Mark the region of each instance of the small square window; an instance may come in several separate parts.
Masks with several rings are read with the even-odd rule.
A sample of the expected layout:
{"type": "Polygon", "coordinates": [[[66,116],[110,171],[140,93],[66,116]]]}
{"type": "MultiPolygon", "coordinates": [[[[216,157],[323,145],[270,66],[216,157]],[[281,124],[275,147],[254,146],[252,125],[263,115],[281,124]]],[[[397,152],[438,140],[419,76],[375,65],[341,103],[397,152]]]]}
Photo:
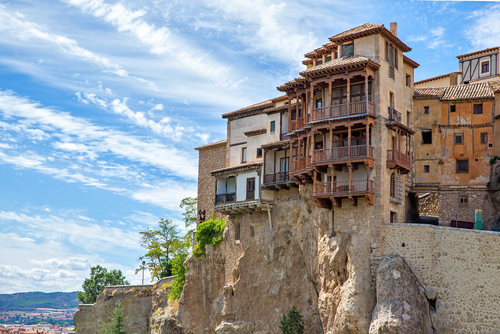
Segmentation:
{"type": "Polygon", "coordinates": [[[464,134],[454,134],[454,143],[455,145],[460,144],[464,144],[463,135],[464,134]]]}
{"type": "Polygon", "coordinates": [[[246,163],[247,161],[247,148],[245,147],[243,148],[242,149],[242,157],[241,161],[242,163],[246,163]]]}
{"type": "Polygon", "coordinates": [[[467,206],[468,204],[468,196],[466,195],[461,195],[460,194],[459,199],[458,205],[461,206],[467,206]]]}
{"type": "Polygon", "coordinates": [[[487,144],[488,142],[488,133],[481,133],[481,144],[487,144]]]}
{"type": "Polygon", "coordinates": [[[475,104],[474,107],[474,114],[482,114],[483,112],[483,105],[481,104],[475,104]]]}
{"type": "Polygon", "coordinates": [[[450,112],[456,112],[456,105],[450,105],[450,112]]]}
{"type": "Polygon", "coordinates": [[[411,76],[407,74],[406,75],[406,85],[407,87],[411,87],[411,76]]]}
{"type": "Polygon", "coordinates": [[[326,62],[330,62],[332,60],[331,56],[326,58],[326,62]]]}
{"type": "Polygon", "coordinates": [[[342,57],[350,57],[354,55],[354,44],[350,43],[352,44],[343,45],[342,48],[342,57]]]}
{"type": "Polygon", "coordinates": [[[481,73],[489,73],[489,62],[482,62],[481,65],[481,73]]]}
{"type": "Polygon", "coordinates": [[[429,107],[428,106],[424,106],[424,114],[429,114],[429,107]]]}
{"type": "Polygon", "coordinates": [[[424,173],[430,173],[430,165],[424,165],[424,173]]]}
{"type": "Polygon", "coordinates": [[[320,60],[316,62],[316,65],[320,65],[323,64],[322,60],[320,60]]]}
{"type": "Polygon", "coordinates": [[[458,160],[457,158],[456,163],[456,173],[468,173],[469,171],[469,161],[467,160],[458,160]]]}
{"type": "Polygon", "coordinates": [[[422,144],[432,144],[432,131],[422,131],[422,144]]]}
{"type": "Polygon", "coordinates": [[[262,156],[262,148],[257,148],[257,152],[256,156],[257,158],[261,158],[262,156]]]}
{"type": "Polygon", "coordinates": [[[275,131],[275,121],[271,121],[270,126],[270,133],[274,133],[275,131]]]}

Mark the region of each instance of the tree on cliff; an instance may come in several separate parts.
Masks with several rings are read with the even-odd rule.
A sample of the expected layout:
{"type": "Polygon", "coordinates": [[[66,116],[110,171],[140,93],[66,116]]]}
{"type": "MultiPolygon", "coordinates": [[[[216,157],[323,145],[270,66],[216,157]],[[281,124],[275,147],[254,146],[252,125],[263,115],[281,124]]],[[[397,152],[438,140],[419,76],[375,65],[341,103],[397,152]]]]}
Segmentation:
{"type": "Polygon", "coordinates": [[[77,297],[79,301],[85,304],[91,304],[95,303],[98,296],[103,291],[106,286],[113,285],[128,285],[130,284],[122,274],[121,270],[113,270],[109,271],[99,265],[91,268],[90,277],[84,281],[82,287],[84,291],[78,291],[77,297]]]}
{"type": "Polygon", "coordinates": [[[125,327],[131,325],[127,323],[128,317],[124,317],[123,314],[124,307],[119,300],[115,303],[116,307],[113,310],[112,316],[110,315],[108,323],[104,323],[104,325],[101,331],[102,334],[125,334],[128,333],[124,331],[125,327]]]}
{"type": "Polygon", "coordinates": [[[303,318],[299,311],[298,311],[294,305],[290,311],[289,311],[287,316],[283,314],[283,319],[282,319],[280,328],[283,334],[304,334],[304,323],[303,318]]]}

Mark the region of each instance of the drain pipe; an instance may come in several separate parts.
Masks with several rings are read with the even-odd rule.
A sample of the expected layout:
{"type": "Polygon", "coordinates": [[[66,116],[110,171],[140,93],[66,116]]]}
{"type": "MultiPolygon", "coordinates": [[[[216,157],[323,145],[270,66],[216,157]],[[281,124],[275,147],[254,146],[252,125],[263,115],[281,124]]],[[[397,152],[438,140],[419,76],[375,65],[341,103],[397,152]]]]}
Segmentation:
{"type": "Polygon", "coordinates": [[[272,232],[272,224],[270,208],[269,203],[266,203],[268,215],[269,223],[270,232],[272,232]]]}

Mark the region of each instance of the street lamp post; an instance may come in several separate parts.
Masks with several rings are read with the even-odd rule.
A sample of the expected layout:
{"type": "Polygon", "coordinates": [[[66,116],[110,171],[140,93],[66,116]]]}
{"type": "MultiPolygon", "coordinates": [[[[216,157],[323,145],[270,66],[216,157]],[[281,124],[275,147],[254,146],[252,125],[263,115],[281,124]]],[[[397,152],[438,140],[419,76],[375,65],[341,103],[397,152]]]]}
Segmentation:
{"type": "Polygon", "coordinates": [[[144,274],[145,266],[146,262],[144,260],[142,263],[143,270],[142,277],[142,285],[144,285],[144,274]]]}

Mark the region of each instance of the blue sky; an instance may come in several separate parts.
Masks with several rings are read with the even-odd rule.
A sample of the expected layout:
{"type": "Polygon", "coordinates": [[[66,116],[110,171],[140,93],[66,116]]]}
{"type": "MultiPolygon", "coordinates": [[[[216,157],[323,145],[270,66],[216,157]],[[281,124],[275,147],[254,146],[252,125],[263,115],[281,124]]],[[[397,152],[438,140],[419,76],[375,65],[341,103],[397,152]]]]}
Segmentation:
{"type": "Polygon", "coordinates": [[[293,78],[302,68],[303,54],[326,43],[329,36],[366,22],[388,24],[393,21],[398,22],[398,36],[414,49],[408,56],[421,64],[415,75],[416,80],[456,71],[458,67],[456,56],[475,50],[500,45],[500,4],[496,2],[365,1],[193,0],[188,1],[168,0],[0,0],[0,293],[28,291],[73,291],[79,289],[91,266],[100,264],[111,269],[121,269],[132,283],[139,283],[142,276],[133,274],[144,251],[139,244],[139,231],[155,225],[159,217],[170,218],[182,229],[180,199],[196,195],[197,155],[194,147],[225,138],[226,125],[220,114],[279,95],[275,87],[293,78]]]}

